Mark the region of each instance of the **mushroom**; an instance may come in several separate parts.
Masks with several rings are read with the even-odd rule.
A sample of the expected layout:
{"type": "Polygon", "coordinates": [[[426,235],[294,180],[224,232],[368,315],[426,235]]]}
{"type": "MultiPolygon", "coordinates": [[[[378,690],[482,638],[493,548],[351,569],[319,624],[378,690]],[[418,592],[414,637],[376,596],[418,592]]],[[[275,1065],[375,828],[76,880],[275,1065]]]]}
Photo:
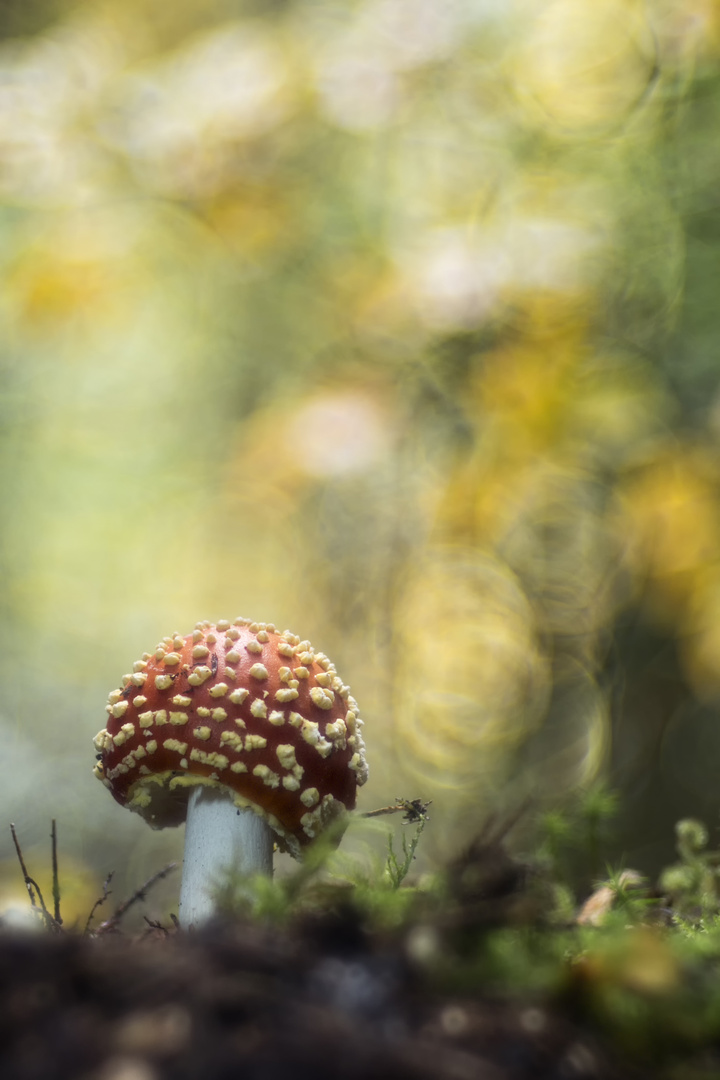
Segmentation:
{"type": "Polygon", "coordinates": [[[94,737],[98,760],[94,772],[120,804],[138,813],[156,829],[186,823],[185,852],[179,911],[182,926],[196,925],[210,917],[214,909],[212,890],[228,867],[242,873],[271,872],[273,843],[295,857],[333,820],[355,805],[356,789],[368,778],[358,707],[328,658],[289,630],[279,634],[274,625],[241,619],[199,622],[191,635],[164,637],[153,653],[145,653],[107,698],[108,725],[94,737]]]}

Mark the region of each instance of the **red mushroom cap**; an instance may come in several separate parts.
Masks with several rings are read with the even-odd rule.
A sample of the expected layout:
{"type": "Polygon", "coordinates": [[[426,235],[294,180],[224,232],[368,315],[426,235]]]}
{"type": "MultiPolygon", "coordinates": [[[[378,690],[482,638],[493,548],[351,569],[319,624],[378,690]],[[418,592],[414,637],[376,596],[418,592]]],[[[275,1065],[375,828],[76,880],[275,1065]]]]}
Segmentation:
{"type": "Polygon", "coordinates": [[[332,819],[355,805],[356,789],[368,776],[357,705],[327,657],[289,631],[278,633],[273,625],[238,619],[234,622],[198,623],[192,635],[165,637],[153,654],[146,653],[108,698],[108,723],[94,739],[99,758],[94,770],[119,803],[141,814],[155,828],[178,825],[184,820],[190,787],[199,784],[231,789],[238,807],[251,807],[278,833],[280,846],[296,855],[332,819]]]}

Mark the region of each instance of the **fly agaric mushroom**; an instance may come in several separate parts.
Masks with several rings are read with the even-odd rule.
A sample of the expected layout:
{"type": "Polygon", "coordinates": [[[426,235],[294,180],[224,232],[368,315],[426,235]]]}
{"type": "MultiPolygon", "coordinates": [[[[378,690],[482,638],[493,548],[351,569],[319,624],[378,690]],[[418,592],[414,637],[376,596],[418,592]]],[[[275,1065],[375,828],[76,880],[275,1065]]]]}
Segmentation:
{"type": "Polygon", "coordinates": [[[196,924],[213,913],[210,891],[220,872],[230,866],[242,872],[271,871],[273,841],[296,858],[330,821],[355,806],[356,790],[368,777],[357,705],[327,657],[289,631],[278,633],[274,625],[241,620],[198,623],[192,635],[165,637],[153,653],[145,653],[107,699],[108,723],[94,738],[98,759],[94,772],[120,804],[140,814],[155,829],[187,823],[179,915],[184,926],[196,924]]]}

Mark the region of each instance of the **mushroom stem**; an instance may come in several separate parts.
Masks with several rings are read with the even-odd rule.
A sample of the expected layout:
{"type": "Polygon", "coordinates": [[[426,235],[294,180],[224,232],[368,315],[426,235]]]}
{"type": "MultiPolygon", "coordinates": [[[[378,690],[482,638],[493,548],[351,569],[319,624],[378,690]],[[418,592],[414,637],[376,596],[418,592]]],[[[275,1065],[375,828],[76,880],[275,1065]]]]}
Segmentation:
{"type": "Polygon", "coordinates": [[[257,873],[272,874],[273,832],[264,820],[251,810],[238,808],[233,801],[232,792],[199,785],[192,790],[188,799],[184,856],[179,908],[179,922],[185,928],[196,927],[210,919],[217,910],[215,895],[229,871],[244,876],[257,873]]]}

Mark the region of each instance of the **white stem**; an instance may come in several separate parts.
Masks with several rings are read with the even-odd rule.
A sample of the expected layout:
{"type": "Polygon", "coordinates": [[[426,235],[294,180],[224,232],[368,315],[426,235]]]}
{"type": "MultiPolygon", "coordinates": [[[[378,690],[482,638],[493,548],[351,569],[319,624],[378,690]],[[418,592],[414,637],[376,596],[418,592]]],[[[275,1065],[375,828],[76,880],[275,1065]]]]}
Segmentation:
{"type": "Polygon", "coordinates": [[[198,926],[212,917],[216,910],[214,894],[231,873],[245,876],[256,873],[272,874],[273,833],[267,823],[251,810],[237,808],[233,802],[232,793],[206,786],[197,786],[190,793],[187,810],[184,858],[179,907],[179,920],[182,927],[198,926]]]}

